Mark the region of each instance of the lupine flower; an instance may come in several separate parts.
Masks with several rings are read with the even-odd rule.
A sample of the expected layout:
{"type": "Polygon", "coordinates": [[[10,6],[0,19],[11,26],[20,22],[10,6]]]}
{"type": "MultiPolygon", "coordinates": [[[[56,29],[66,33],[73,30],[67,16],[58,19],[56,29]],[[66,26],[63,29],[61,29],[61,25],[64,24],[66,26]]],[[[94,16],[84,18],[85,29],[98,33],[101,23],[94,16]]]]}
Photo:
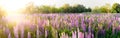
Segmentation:
{"type": "Polygon", "coordinates": [[[84,22],[84,19],[82,18],[81,23],[81,27],[85,33],[86,30],[86,26],[84,22]]]}
{"type": "Polygon", "coordinates": [[[24,38],[24,27],[21,27],[21,38],[24,38]]]}
{"type": "Polygon", "coordinates": [[[4,31],[7,36],[10,32],[11,31],[7,28],[3,28],[4,31]]]}
{"type": "Polygon", "coordinates": [[[31,33],[29,32],[28,31],[27,38],[31,38],[31,33]]]}
{"type": "Polygon", "coordinates": [[[112,26],[112,22],[113,24],[112,19],[109,23],[108,21],[108,29],[112,26]]]}
{"type": "Polygon", "coordinates": [[[78,32],[78,38],[84,38],[84,33],[80,32],[78,32]]]}
{"type": "Polygon", "coordinates": [[[14,34],[15,38],[19,38],[18,31],[18,27],[16,26],[12,29],[14,29],[14,34]]]}
{"type": "MultiPolygon", "coordinates": [[[[98,37],[97,38],[102,36],[99,36],[101,33],[101,35],[107,37],[109,36],[104,35],[108,33],[106,32],[110,30],[111,32],[111,29],[108,28],[112,28],[112,32],[114,34],[120,31],[120,24],[119,26],[120,22],[120,18],[112,16],[108,14],[61,14],[63,15],[59,14],[32,14],[34,15],[29,15],[24,17],[29,17],[25,19],[26,20],[20,19],[24,21],[20,21],[20,23],[17,23],[17,25],[13,27],[13,31],[14,35],[15,38],[20,38],[18,37],[23,38],[25,37],[30,38],[34,37],[35,36],[31,36],[32,33],[29,32],[34,32],[36,33],[35,37],[37,38],[40,38],[40,35],[42,35],[46,38],[48,37],[50,33],[46,30],[45,29],[44,25],[45,26],[52,26],[52,29],[55,29],[52,31],[51,31],[53,36],[54,34],[57,38],[57,36],[56,36],[58,31],[55,31],[59,29],[61,29],[59,30],[66,28],[64,29],[69,29],[71,31],[74,31],[74,32],[72,32],[72,36],[70,37],[74,38],[78,38],[76,37],[81,38],[93,38],[97,36],[93,34],[96,34],[96,32],[98,37]],[[75,30],[77,29],[75,28],[80,28],[78,29],[77,30],[76,32],[75,30]],[[36,26],[37,24],[37,28],[36,30],[36,26]],[[20,35],[18,34],[19,32],[20,34],[20,35]],[[35,19],[30,19],[33,18],[35,19]],[[27,35],[26,33],[27,30],[27,35]],[[80,27],[79,26],[80,23],[80,27]],[[27,27],[29,28],[26,28],[27,27]]],[[[4,33],[2,34],[5,34],[8,38],[12,38],[12,31],[10,34],[11,29],[10,29],[7,27],[1,24],[0,25],[0,30],[1,28],[4,33]]],[[[62,30],[64,31],[60,31],[60,34],[63,33],[62,36],[59,37],[63,38],[69,38],[68,33],[67,35],[66,31],[62,30]]],[[[7,20],[7,22],[8,21],[10,20],[7,20]]],[[[115,35],[118,36],[120,35],[115,35]]],[[[2,20],[5,20],[6,21],[5,19],[2,20]]]]}
{"type": "Polygon", "coordinates": [[[77,36],[76,32],[72,32],[72,38],[77,38],[77,36]]]}
{"type": "Polygon", "coordinates": [[[12,38],[11,35],[11,33],[9,33],[8,38],[12,38]]]}
{"type": "Polygon", "coordinates": [[[98,37],[102,37],[101,38],[105,36],[105,30],[99,30],[98,33],[98,37]]]}
{"type": "Polygon", "coordinates": [[[68,35],[67,35],[64,33],[63,32],[61,38],[69,38],[68,35]]]}
{"type": "Polygon", "coordinates": [[[48,32],[49,31],[45,30],[45,37],[47,38],[48,34],[48,32]]]}
{"type": "Polygon", "coordinates": [[[91,17],[89,20],[88,32],[91,32],[91,27],[92,25],[91,24],[93,20],[92,19],[91,17]]]}
{"type": "Polygon", "coordinates": [[[117,30],[120,30],[120,24],[117,28],[117,30]]]}
{"type": "Polygon", "coordinates": [[[37,25],[37,28],[36,35],[37,33],[36,37],[39,38],[39,29],[37,25]]]}
{"type": "Polygon", "coordinates": [[[91,38],[91,33],[86,33],[85,36],[85,38],[91,38]]]}

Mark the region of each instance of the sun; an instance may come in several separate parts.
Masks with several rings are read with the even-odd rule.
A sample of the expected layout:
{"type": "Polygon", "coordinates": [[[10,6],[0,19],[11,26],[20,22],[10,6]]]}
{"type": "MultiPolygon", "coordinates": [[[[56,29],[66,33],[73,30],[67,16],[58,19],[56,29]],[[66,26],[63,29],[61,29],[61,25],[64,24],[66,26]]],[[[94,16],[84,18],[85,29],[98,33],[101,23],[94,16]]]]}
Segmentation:
{"type": "Polygon", "coordinates": [[[1,0],[0,3],[1,6],[7,11],[15,11],[25,6],[25,2],[24,1],[16,0],[1,0]]]}
{"type": "Polygon", "coordinates": [[[21,11],[19,10],[22,9],[24,6],[25,8],[26,0],[24,3],[24,0],[0,0],[0,6],[6,11],[5,16],[12,16],[10,15],[14,16],[19,14],[21,13],[17,11],[21,11]]]}
{"type": "Polygon", "coordinates": [[[19,12],[17,11],[20,11],[21,8],[25,7],[25,6],[27,2],[23,0],[0,0],[0,6],[2,6],[2,8],[6,11],[5,15],[6,19],[10,21],[11,22],[16,22],[23,21],[20,19],[23,19],[21,15],[23,15],[19,12]]]}

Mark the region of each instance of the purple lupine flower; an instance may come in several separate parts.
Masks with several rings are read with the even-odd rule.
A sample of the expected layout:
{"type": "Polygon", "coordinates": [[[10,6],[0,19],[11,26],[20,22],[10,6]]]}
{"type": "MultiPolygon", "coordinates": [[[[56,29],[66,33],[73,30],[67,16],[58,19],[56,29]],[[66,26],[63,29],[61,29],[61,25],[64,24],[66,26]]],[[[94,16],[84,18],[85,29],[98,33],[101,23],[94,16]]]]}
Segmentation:
{"type": "Polygon", "coordinates": [[[94,34],[91,34],[92,38],[94,38],[94,34]]]}
{"type": "Polygon", "coordinates": [[[92,19],[91,17],[89,20],[88,32],[91,32],[91,24],[93,20],[92,19]]]}
{"type": "Polygon", "coordinates": [[[45,34],[45,28],[43,27],[41,27],[39,28],[40,32],[39,33],[40,35],[45,34]]]}
{"type": "Polygon", "coordinates": [[[108,21],[108,29],[112,26],[112,22],[113,24],[112,19],[109,23],[108,21]]]}
{"type": "Polygon", "coordinates": [[[31,38],[31,34],[32,33],[28,32],[27,38],[31,38]]]}
{"type": "Polygon", "coordinates": [[[32,24],[29,26],[30,30],[30,31],[34,31],[36,27],[34,24],[32,24]]]}
{"type": "Polygon", "coordinates": [[[105,36],[105,31],[106,30],[102,29],[100,30],[99,30],[97,34],[99,36],[97,37],[101,37],[105,36]]]}
{"type": "Polygon", "coordinates": [[[114,35],[115,31],[115,27],[112,28],[112,32],[114,35]]]}
{"type": "Polygon", "coordinates": [[[102,33],[102,35],[105,35],[105,30],[103,28],[102,33]]]}
{"type": "Polygon", "coordinates": [[[85,38],[90,38],[90,33],[85,33],[85,38]]]}
{"type": "Polygon", "coordinates": [[[51,23],[53,27],[58,28],[56,27],[57,23],[55,20],[51,20],[50,23],[51,23]]]}
{"type": "Polygon", "coordinates": [[[94,38],[94,34],[92,33],[90,33],[90,37],[93,38],[94,38]]]}
{"type": "Polygon", "coordinates": [[[11,33],[9,33],[8,38],[12,38],[11,35],[11,33]]]}
{"type": "Polygon", "coordinates": [[[78,27],[79,23],[78,18],[75,22],[76,27],[78,27]]]}
{"type": "Polygon", "coordinates": [[[84,30],[82,31],[86,31],[86,26],[84,22],[84,19],[82,17],[81,22],[81,28],[84,30]]]}
{"type": "Polygon", "coordinates": [[[100,18],[96,20],[99,22],[97,23],[101,23],[102,19],[100,18]]]}
{"type": "Polygon", "coordinates": [[[71,21],[72,26],[78,27],[79,23],[78,18],[70,17],[73,19],[70,19],[71,21]]]}
{"type": "Polygon", "coordinates": [[[86,33],[85,36],[85,38],[94,38],[94,35],[93,34],[89,32],[90,33],[86,33]]]}
{"type": "Polygon", "coordinates": [[[10,32],[11,31],[7,28],[5,28],[3,29],[6,35],[8,35],[10,32]]]}

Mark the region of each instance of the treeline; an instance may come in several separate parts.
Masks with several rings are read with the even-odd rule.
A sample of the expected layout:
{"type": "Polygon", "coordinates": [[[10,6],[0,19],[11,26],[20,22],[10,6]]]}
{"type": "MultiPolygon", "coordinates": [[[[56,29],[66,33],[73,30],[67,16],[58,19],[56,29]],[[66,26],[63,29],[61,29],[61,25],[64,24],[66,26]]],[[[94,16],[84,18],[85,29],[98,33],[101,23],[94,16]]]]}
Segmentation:
{"type": "Polygon", "coordinates": [[[97,6],[93,8],[88,8],[83,5],[78,4],[70,6],[69,4],[65,4],[62,6],[58,8],[53,6],[45,6],[47,5],[39,6],[34,6],[34,4],[32,3],[30,4],[25,8],[23,12],[26,13],[120,13],[120,4],[119,3],[115,3],[111,6],[110,4],[106,4],[102,6],[97,7],[97,6]]]}
{"type": "Polygon", "coordinates": [[[111,6],[108,4],[105,5],[100,7],[96,7],[93,9],[92,10],[93,13],[120,13],[120,4],[119,3],[115,3],[111,6]]]}
{"type": "MultiPolygon", "coordinates": [[[[120,13],[120,4],[118,3],[114,3],[113,5],[107,4],[106,4],[102,6],[97,7],[99,6],[97,6],[93,8],[85,7],[84,5],[78,4],[74,5],[64,4],[64,5],[60,7],[50,6],[45,5],[39,6],[35,6],[34,3],[30,3],[27,5],[26,6],[23,10],[22,8],[22,11],[20,12],[29,14],[36,13],[120,13]]],[[[1,10],[0,12],[2,13],[1,10]]]]}
{"type": "Polygon", "coordinates": [[[65,4],[62,6],[58,8],[57,7],[44,5],[42,6],[34,6],[33,4],[29,4],[23,12],[26,13],[78,13],[87,12],[91,12],[91,8],[87,8],[84,6],[79,4],[72,6],[68,5],[70,4],[65,4]]]}

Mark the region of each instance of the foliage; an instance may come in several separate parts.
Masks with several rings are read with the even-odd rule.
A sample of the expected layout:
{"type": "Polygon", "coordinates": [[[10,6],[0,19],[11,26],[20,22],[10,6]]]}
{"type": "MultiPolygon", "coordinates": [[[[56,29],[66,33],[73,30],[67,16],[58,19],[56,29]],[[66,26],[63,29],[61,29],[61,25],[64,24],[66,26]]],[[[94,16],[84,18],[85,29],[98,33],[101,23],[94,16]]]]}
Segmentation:
{"type": "Polygon", "coordinates": [[[120,20],[119,17],[116,17],[112,14],[98,14],[100,15],[96,14],[98,15],[94,14],[88,14],[90,15],[86,14],[63,14],[65,15],[61,14],[38,14],[40,15],[36,14],[36,16],[29,15],[25,15],[25,17],[29,17],[29,19],[27,19],[32,21],[27,22],[27,21],[23,23],[11,24],[5,23],[9,25],[0,25],[0,37],[3,38],[23,38],[21,37],[26,38],[41,38],[39,37],[44,38],[74,38],[72,37],[76,38],[74,37],[83,38],[91,38],[89,37],[94,38],[119,38],[120,36],[120,23],[119,25],[120,20]],[[34,22],[35,20],[35,24],[34,22]],[[33,18],[35,19],[32,19],[33,18]],[[12,25],[14,26],[11,26],[12,25]]]}
{"type": "Polygon", "coordinates": [[[49,6],[45,5],[41,6],[34,6],[33,4],[29,4],[23,12],[26,13],[26,12],[29,13],[78,13],[87,12],[91,12],[91,8],[86,8],[85,6],[81,5],[78,4],[74,6],[70,6],[69,4],[65,4],[61,7],[57,8],[53,6],[49,6]]]}
{"type": "Polygon", "coordinates": [[[114,3],[112,7],[112,12],[115,13],[120,13],[120,4],[118,3],[114,3]]]}
{"type": "Polygon", "coordinates": [[[97,13],[111,13],[111,8],[109,4],[106,4],[106,5],[99,7],[95,7],[92,11],[92,12],[97,13]]]}

